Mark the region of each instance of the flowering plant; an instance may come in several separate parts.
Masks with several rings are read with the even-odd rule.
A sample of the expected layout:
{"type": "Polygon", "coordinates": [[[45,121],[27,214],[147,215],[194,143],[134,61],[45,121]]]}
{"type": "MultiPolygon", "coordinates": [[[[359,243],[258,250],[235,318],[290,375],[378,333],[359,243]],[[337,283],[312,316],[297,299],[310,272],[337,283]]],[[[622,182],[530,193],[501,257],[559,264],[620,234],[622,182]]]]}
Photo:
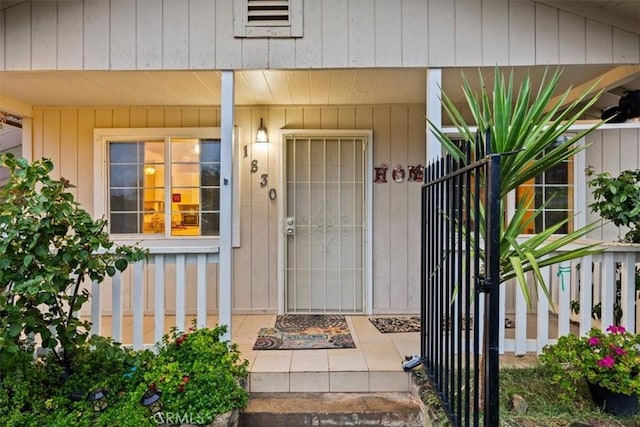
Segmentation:
{"type": "Polygon", "coordinates": [[[145,368],[144,382],[138,391],[138,399],[145,391],[160,393],[161,413],[155,414],[153,421],[176,419],[188,419],[194,424],[209,424],[217,415],[245,407],[248,401],[248,394],[244,387],[244,382],[248,374],[248,361],[241,359],[237,345],[219,339],[227,330],[226,325],[220,325],[213,328],[197,328],[194,320],[193,326],[183,332],[174,327],[156,346],[157,354],[145,368]]]}
{"type": "Polygon", "coordinates": [[[572,335],[566,335],[559,338],[556,344],[544,346],[543,353],[540,358],[542,363],[551,375],[551,381],[561,387],[563,396],[567,398],[574,398],[578,384],[585,380],[590,383],[599,385],[614,392],[630,395],[640,393],[640,336],[627,332],[624,327],[612,325],[604,332],[596,328],[592,328],[587,336],[579,337],[572,335]]]}

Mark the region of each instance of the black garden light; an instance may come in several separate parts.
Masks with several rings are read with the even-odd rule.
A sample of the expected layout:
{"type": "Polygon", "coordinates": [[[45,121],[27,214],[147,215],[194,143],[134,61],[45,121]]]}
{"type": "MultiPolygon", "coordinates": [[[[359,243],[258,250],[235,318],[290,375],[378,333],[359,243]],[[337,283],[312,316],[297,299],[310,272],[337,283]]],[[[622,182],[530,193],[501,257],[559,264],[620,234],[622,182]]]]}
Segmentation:
{"type": "Polygon", "coordinates": [[[108,406],[108,402],[106,396],[107,392],[106,389],[98,389],[91,392],[88,397],[88,399],[92,404],[94,412],[101,412],[105,410],[108,406]]]}
{"type": "Polygon", "coordinates": [[[150,388],[146,390],[141,399],[141,404],[149,409],[151,414],[155,414],[161,411],[161,405],[160,398],[163,392],[154,388],[150,388]]]}

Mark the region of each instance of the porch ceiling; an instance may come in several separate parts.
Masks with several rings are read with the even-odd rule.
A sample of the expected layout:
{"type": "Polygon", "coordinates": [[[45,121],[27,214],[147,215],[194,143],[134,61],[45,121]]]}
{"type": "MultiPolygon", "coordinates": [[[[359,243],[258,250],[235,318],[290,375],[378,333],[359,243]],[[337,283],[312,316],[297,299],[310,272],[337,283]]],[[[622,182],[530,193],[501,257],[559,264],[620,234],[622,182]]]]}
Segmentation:
{"type": "MultiPolygon", "coordinates": [[[[221,73],[217,71],[59,71],[13,72],[0,72],[0,99],[11,99],[34,107],[131,106],[193,106],[220,105],[220,87],[221,73]]],[[[272,70],[246,70],[236,72],[235,100],[237,105],[303,105],[424,104],[426,99],[426,69],[421,68],[387,69],[272,70]]],[[[598,103],[594,111],[599,117],[599,110],[615,104],[623,90],[640,89],[640,66],[595,66],[566,66],[559,85],[561,91],[573,86],[577,93],[586,90],[599,79],[598,87],[607,93],[598,103]]],[[[452,68],[443,70],[443,90],[459,105],[464,105],[460,77],[463,72],[475,87],[479,87],[478,68],[452,68]]],[[[545,67],[517,67],[513,69],[517,82],[529,72],[534,82],[538,82],[545,71],[545,67]]],[[[485,83],[490,87],[493,77],[493,67],[481,68],[485,83]]],[[[7,107],[0,104],[0,111],[7,107]]]]}

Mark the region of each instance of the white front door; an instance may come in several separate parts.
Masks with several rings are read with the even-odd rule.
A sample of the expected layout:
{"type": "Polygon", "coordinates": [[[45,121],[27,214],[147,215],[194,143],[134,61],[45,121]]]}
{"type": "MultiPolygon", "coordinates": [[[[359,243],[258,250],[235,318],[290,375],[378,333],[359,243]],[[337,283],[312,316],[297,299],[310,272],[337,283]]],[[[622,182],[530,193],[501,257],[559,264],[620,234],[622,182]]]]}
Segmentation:
{"type": "Polygon", "coordinates": [[[285,240],[284,251],[285,311],[291,313],[301,312],[324,313],[363,313],[365,308],[365,268],[366,262],[365,239],[366,229],[365,152],[367,136],[316,136],[308,137],[296,135],[284,137],[286,199],[284,203],[284,224],[285,240]]]}

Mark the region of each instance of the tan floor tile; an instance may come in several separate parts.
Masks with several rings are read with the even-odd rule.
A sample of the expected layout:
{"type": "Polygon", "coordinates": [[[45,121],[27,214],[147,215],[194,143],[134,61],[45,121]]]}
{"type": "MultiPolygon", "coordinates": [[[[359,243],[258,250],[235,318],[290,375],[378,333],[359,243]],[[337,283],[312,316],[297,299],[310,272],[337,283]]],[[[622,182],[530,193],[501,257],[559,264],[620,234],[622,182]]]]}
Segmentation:
{"type": "Polygon", "coordinates": [[[317,349],[319,350],[302,350],[294,351],[291,362],[291,372],[313,372],[328,371],[329,367],[327,350],[317,349]]]}
{"type": "Polygon", "coordinates": [[[369,372],[369,390],[372,392],[382,391],[387,392],[405,392],[410,390],[410,385],[409,374],[403,371],[401,372],[369,372]]]}
{"type": "Polygon", "coordinates": [[[290,392],[329,392],[329,373],[325,371],[326,372],[290,372],[290,392]]]}
{"type": "Polygon", "coordinates": [[[333,372],[336,371],[367,371],[367,366],[366,361],[364,355],[360,353],[356,354],[346,355],[329,354],[328,358],[329,364],[329,370],[333,372]]]}
{"type": "Polygon", "coordinates": [[[272,327],[275,323],[276,315],[270,314],[266,314],[264,315],[251,315],[246,317],[237,330],[237,333],[253,333],[257,334],[261,328],[266,327],[272,327]]]}
{"type": "Polygon", "coordinates": [[[273,372],[262,372],[258,373],[250,373],[249,391],[254,393],[261,392],[289,392],[289,372],[283,372],[275,373],[273,372]]]}
{"type": "Polygon", "coordinates": [[[380,356],[388,356],[398,354],[396,347],[393,343],[389,341],[390,342],[368,343],[361,343],[360,347],[361,347],[363,353],[367,356],[373,355],[380,356]]]}
{"type": "Polygon", "coordinates": [[[402,370],[402,364],[403,360],[399,357],[381,356],[365,356],[367,367],[369,371],[391,371],[402,370]]]}
{"type": "Polygon", "coordinates": [[[397,343],[401,342],[410,343],[417,343],[419,346],[420,340],[420,332],[407,332],[405,333],[395,333],[387,334],[393,343],[397,343]]]}
{"type": "Polygon", "coordinates": [[[291,356],[290,352],[286,352],[283,354],[264,354],[271,352],[259,351],[253,363],[253,372],[289,372],[291,365],[291,356]]]}
{"type": "Polygon", "coordinates": [[[329,372],[329,392],[369,392],[369,373],[365,371],[360,372],[329,372]]]}
{"type": "Polygon", "coordinates": [[[420,343],[406,342],[393,342],[396,348],[401,357],[413,355],[420,353],[420,343]]]}

